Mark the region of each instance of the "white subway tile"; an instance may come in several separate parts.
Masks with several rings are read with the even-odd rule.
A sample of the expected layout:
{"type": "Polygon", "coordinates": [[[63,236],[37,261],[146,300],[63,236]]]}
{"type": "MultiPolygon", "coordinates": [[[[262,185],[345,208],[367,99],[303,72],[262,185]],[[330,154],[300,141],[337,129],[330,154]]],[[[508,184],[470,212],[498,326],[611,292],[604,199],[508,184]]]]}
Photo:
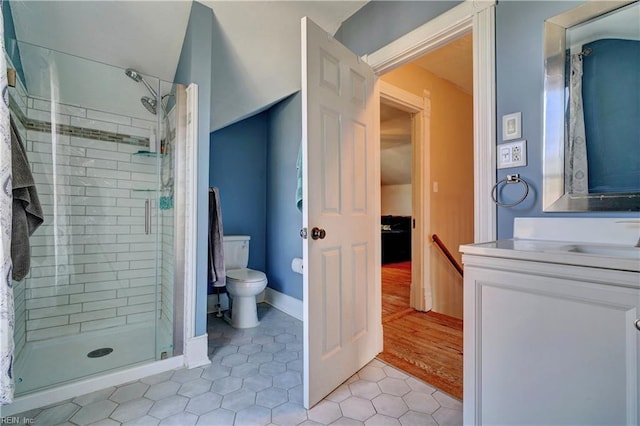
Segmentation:
{"type": "Polygon", "coordinates": [[[110,188],[117,188],[117,180],[113,179],[97,178],[85,177],[77,176],[73,176],[69,178],[70,185],[85,186],[89,187],[110,188]]]}
{"type": "Polygon", "coordinates": [[[130,264],[130,269],[134,270],[143,269],[151,269],[155,270],[156,266],[156,259],[154,258],[152,259],[147,260],[131,261],[130,264]]]}
{"type": "Polygon", "coordinates": [[[88,225],[86,228],[86,234],[104,234],[111,235],[115,234],[117,235],[122,233],[126,233],[130,232],[130,226],[117,226],[119,225],[110,226],[88,225]]]}
{"type": "Polygon", "coordinates": [[[73,255],[72,260],[75,264],[88,264],[97,263],[114,262],[116,258],[116,254],[112,253],[104,253],[100,254],[73,255]]]}
{"type": "Polygon", "coordinates": [[[117,295],[119,297],[140,296],[139,295],[153,294],[157,287],[152,285],[140,287],[135,287],[124,289],[118,290],[117,295]]]}
{"type": "Polygon", "coordinates": [[[94,139],[76,136],[70,136],[70,145],[85,148],[91,148],[108,151],[117,151],[118,146],[118,142],[105,141],[94,139]]]}
{"type": "Polygon", "coordinates": [[[100,111],[89,109],[87,109],[87,118],[90,119],[98,120],[106,122],[127,125],[131,125],[131,118],[127,116],[116,114],[100,111]]]}
{"type": "Polygon", "coordinates": [[[27,114],[28,118],[39,121],[49,123],[63,124],[70,125],[70,116],[57,112],[52,118],[51,112],[38,110],[34,109],[28,109],[27,114]]]}
{"type": "Polygon", "coordinates": [[[150,130],[142,128],[124,125],[119,125],[117,130],[118,134],[125,135],[133,136],[143,138],[150,138],[150,130]]]}
{"type": "Polygon", "coordinates": [[[85,253],[107,253],[114,254],[120,252],[130,252],[129,244],[89,244],[85,246],[85,253]]]}
{"type": "Polygon", "coordinates": [[[105,188],[101,188],[87,187],[86,190],[86,195],[94,197],[104,197],[105,199],[114,198],[130,198],[130,190],[126,189],[105,188]]]}
{"type": "Polygon", "coordinates": [[[155,253],[155,243],[132,243],[130,246],[131,251],[133,252],[150,251],[155,253]]]}
{"type": "Polygon", "coordinates": [[[128,280],[115,280],[111,281],[97,282],[89,283],[85,284],[85,291],[88,292],[107,290],[126,288],[130,285],[128,280]]]}
{"type": "Polygon", "coordinates": [[[127,305],[127,301],[126,297],[121,299],[112,299],[100,301],[91,302],[87,302],[82,304],[83,312],[95,311],[110,308],[115,308],[125,306],[127,305]]]}
{"type": "Polygon", "coordinates": [[[118,162],[114,160],[99,159],[83,157],[69,157],[69,164],[80,167],[94,168],[109,169],[116,169],[118,162]]]}
{"type": "MultiPolygon", "coordinates": [[[[70,240],[75,244],[105,244],[114,243],[116,240],[116,235],[71,235],[70,240]]],[[[86,254],[86,248],[85,251],[86,254]]]]}
{"type": "Polygon", "coordinates": [[[35,309],[52,307],[56,306],[65,305],[69,303],[69,296],[65,295],[64,296],[44,297],[46,298],[30,299],[26,300],[26,309],[29,310],[35,309]]]}
{"type": "Polygon", "coordinates": [[[87,157],[102,159],[121,161],[130,161],[131,155],[127,153],[115,152],[105,150],[91,149],[87,149],[87,157]]]}
{"type": "MultiPolygon", "coordinates": [[[[107,207],[97,206],[93,205],[95,206],[90,206],[86,207],[86,214],[94,216],[100,216],[104,215],[115,216],[131,216],[131,209],[127,207],[107,207]]],[[[116,200],[113,200],[115,204],[116,200]]]]}
{"type": "MultiPolygon", "coordinates": [[[[87,109],[67,104],[55,103],[55,110],[60,113],[71,115],[71,116],[84,117],[86,116],[86,110],[87,109]]],[[[51,101],[33,98],[33,106],[32,108],[44,111],[51,111],[51,101]]]]}
{"type": "Polygon", "coordinates": [[[89,196],[79,196],[70,198],[71,204],[75,205],[92,206],[116,206],[116,199],[111,197],[89,196]]]}
{"type": "Polygon", "coordinates": [[[128,298],[128,305],[136,305],[150,303],[155,303],[156,294],[147,294],[146,295],[134,296],[128,298]]]}
{"type": "Polygon", "coordinates": [[[81,284],[77,285],[69,285],[48,287],[28,289],[27,288],[25,297],[32,298],[43,297],[47,297],[65,294],[73,294],[82,293],[84,290],[84,285],[81,284]]]}
{"type": "Polygon", "coordinates": [[[130,287],[132,287],[151,286],[149,285],[155,286],[156,279],[154,274],[154,276],[145,277],[139,278],[133,278],[129,280],[130,287]]]}
{"type": "Polygon", "coordinates": [[[142,172],[140,173],[156,174],[157,166],[155,162],[148,164],[133,163],[125,162],[117,162],[119,170],[142,172]]]}
{"type": "MultiPolygon", "coordinates": [[[[86,150],[83,148],[66,145],[58,144],[55,149],[56,155],[78,156],[82,157],[86,155],[86,150]]],[[[51,143],[31,142],[32,146],[32,151],[37,152],[52,154],[53,148],[51,143]]]]}
{"type": "Polygon", "coordinates": [[[154,120],[145,120],[136,118],[132,118],[132,126],[138,127],[140,128],[153,129],[157,126],[157,122],[154,120]]]}
{"type": "Polygon", "coordinates": [[[131,180],[138,182],[151,182],[155,183],[158,179],[156,174],[139,173],[133,172],[131,174],[131,180]]]}
{"type": "Polygon", "coordinates": [[[109,318],[112,318],[116,316],[116,308],[111,308],[109,309],[80,313],[70,315],[69,320],[70,323],[79,323],[87,321],[109,318]]]}
{"type": "Polygon", "coordinates": [[[79,325],[75,324],[76,325],[70,325],[55,327],[46,328],[27,332],[27,341],[33,341],[65,336],[74,334],[79,333],[79,325]]]}
{"type": "Polygon", "coordinates": [[[76,117],[70,117],[70,124],[73,126],[89,129],[111,132],[116,133],[117,131],[117,124],[96,120],[82,118],[76,117]]]}
{"type": "Polygon", "coordinates": [[[130,261],[156,259],[156,254],[154,250],[149,252],[133,252],[125,254],[123,253],[118,253],[118,261],[130,260],[130,261]]]}
{"type": "Polygon", "coordinates": [[[145,312],[151,312],[155,311],[155,303],[148,303],[148,304],[128,306],[117,308],[117,315],[120,316],[133,314],[145,312]]]}
{"type": "Polygon", "coordinates": [[[136,313],[130,314],[126,316],[127,320],[127,324],[134,324],[146,322],[153,322],[155,318],[154,312],[144,312],[142,313],[136,313]]]}
{"type": "Polygon", "coordinates": [[[128,270],[118,272],[118,279],[137,279],[147,277],[155,277],[156,273],[155,267],[148,269],[144,269],[128,270]]]}
{"type": "Polygon", "coordinates": [[[38,319],[42,318],[53,317],[81,312],[82,304],[74,304],[72,305],[67,305],[29,310],[28,315],[28,320],[34,319],[38,319]]]}
{"type": "Polygon", "coordinates": [[[49,327],[65,325],[69,324],[69,315],[63,315],[56,317],[51,317],[43,319],[32,320],[26,321],[26,329],[30,331],[49,327]]]}
{"type": "Polygon", "coordinates": [[[126,325],[126,317],[117,317],[109,319],[81,322],[81,332],[104,329],[126,325]]]}
{"type": "Polygon", "coordinates": [[[29,289],[41,288],[42,287],[63,286],[68,285],[70,280],[69,276],[65,275],[63,276],[49,277],[37,278],[33,278],[27,277],[26,283],[26,287],[29,289]]]}
{"type": "Polygon", "coordinates": [[[77,294],[71,295],[69,299],[70,303],[79,303],[96,301],[115,298],[116,296],[116,290],[107,290],[109,291],[87,292],[81,294],[77,294]]]}
{"type": "Polygon", "coordinates": [[[70,216],[70,223],[73,225],[96,225],[101,226],[112,225],[116,225],[118,221],[116,217],[110,216],[70,216]]]}
{"type": "Polygon", "coordinates": [[[117,224],[120,225],[137,225],[144,224],[144,220],[145,220],[143,215],[139,215],[135,216],[129,216],[131,217],[121,216],[117,217],[117,224]]]}
{"type": "Polygon", "coordinates": [[[105,178],[126,180],[131,180],[131,173],[129,172],[119,170],[99,169],[97,168],[93,169],[89,168],[86,173],[88,177],[105,178]]]}
{"type": "Polygon", "coordinates": [[[102,263],[88,264],[84,265],[84,272],[88,273],[99,272],[116,271],[129,270],[129,262],[111,262],[109,263],[102,263]]]}
{"type": "MultiPolygon", "coordinates": [[[[81,283],[85,283],[85,286],[90,283],[108,281],[113,281],[117,279],[117,274],[114,272],[103,272],[99,273],[88,273],[73,275],[70,280],[72,284],[81,283]]],[[[91,291],[87,289],[86,291],[91,291]]]]}

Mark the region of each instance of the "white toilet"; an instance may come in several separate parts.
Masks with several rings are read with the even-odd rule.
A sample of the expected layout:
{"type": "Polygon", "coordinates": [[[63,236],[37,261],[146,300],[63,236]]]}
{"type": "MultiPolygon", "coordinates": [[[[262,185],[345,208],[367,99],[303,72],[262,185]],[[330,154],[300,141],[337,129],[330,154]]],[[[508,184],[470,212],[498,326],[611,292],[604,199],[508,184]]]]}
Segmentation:
{"type": "Polygon", "coordinates": [[[224,259],[226,274],[226,285],[227,291],[232,300],[231,309],[231,315],[228,310],[224,318],[235,328],[252,328],[258,325],[256,296],[266,288],[267,282],[266,275],[262,272],[247,268],[249,256],[249,246],[250,236],[223,236],[224,259]]]}

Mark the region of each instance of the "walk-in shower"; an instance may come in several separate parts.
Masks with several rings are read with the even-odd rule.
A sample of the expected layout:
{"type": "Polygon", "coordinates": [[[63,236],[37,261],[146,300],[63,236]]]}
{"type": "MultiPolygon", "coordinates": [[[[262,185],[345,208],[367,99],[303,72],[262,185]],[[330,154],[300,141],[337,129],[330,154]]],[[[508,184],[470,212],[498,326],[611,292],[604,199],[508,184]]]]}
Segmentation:
{"type": "Polygon", "coordinates": [[[178,126],[179,105],[174,99],[184,87],[142,74],[133,69],[122,69],[19,42],[21,64],[18,85],[9,91],[10,108],[25,147],[46,220],[31,238],[31,267],[29,275],[22,281],[13,283],[16,316],[14,333],[15,349],[14,373],[17,397],[79,380],[175,356],[174,330],[183,318],[175,318],[175,295],[181,291],[174,269],[177,212],[173,202],[175,161],[175,147],[180,145],[178,126]]]}

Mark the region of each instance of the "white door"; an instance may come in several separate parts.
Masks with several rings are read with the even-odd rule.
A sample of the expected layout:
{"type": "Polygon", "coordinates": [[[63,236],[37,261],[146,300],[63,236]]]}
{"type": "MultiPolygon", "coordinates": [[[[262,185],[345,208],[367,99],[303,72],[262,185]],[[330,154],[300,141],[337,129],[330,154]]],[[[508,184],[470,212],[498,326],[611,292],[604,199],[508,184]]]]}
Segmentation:
{"type": "Polygon", "coordinates": [[[303,240],[304,274],[304,406],[310,408],[375,357],[382,349],[380,269],[379,153],[378,140],[379,102],[375,92],[375,77],[372,69],[308,18],[302,19],[302,118],[303,186],[303,227],[307,229],[307,238],[303,240]]]}

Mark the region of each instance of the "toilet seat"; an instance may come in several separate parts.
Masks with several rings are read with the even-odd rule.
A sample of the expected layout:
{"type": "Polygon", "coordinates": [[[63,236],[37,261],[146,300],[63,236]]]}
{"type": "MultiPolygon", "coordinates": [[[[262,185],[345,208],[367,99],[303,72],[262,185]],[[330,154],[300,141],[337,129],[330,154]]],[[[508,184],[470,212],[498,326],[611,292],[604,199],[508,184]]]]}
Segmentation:
{"type": "Polygon", "coordinates": [[[247,268],[240,269],[228,270],[227,269],[226,274],[227,282],[229,282],[241,285],[243,284],[256,283],[261,282],[266,280],[266,276],[263,272],[254,270],[247,268]]]}

